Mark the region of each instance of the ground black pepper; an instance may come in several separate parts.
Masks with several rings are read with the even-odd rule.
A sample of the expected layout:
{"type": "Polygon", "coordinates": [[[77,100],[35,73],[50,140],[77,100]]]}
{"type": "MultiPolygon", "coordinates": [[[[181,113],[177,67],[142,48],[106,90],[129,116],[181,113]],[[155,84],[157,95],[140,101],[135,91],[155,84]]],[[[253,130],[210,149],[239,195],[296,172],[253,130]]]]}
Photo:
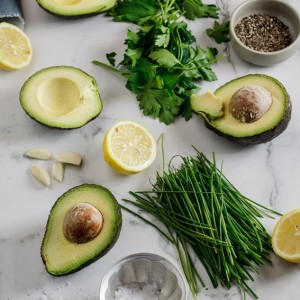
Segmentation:
{"type": "Polygon", "coordinates": [[[254,14],[243,18],[235,27],[235,32],[240,41],[248,47],[255,50],[265,52],[272,52],[280,50],[285,48],[292,43],[292,40],[289,28],[278,18],[275,16],[271,16],[263,14],[254,14]]]}

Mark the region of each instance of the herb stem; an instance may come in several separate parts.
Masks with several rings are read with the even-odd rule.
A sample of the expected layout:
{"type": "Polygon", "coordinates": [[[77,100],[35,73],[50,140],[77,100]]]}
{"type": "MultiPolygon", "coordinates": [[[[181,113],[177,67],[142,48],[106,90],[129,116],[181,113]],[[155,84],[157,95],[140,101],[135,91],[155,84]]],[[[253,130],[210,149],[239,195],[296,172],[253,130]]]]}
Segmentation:
{"type": "Polygon", "coordinates": [[[129,72],[123,72],[114,67],[111,66],[102,62],[94,60],[94,61],[91,62],[94,64],[100,66],[108,70],[113,71],[113,72],[118,74],[119,75],[123,76],[127,78],[130,74],[129,72]]]}
{"type": "Polygon", "coordinates": [[[125,201],[155,217],[159,223],[147,219],[138,214],[133,212],[137,216],[155,228],[175,246],[178,256],[191,291],[195,299],[198,291],[198,283],[203,285],[203,281],[191,260],[193,254],[197,257],[204,267],[214,287],[220,285],[230,288],[234,282],[242,289],[245,296],[246,291],[255,298],[258,297],[248,284],[248,280],[254,281],[252,273],[258,272],[258,265],[270,262],[268,255],[271,248],[270,237],[258,219],[264,216],[270,216],[276,212],[262,206],[244,196],[235,188],[218,168],[214,152],[212,162],[202,153],[196,150],[196,158],[191,157],[173,156],[166,171],[164,168],[162,175],[157,174],[156,181],[152,186],[152,190],[139,192],[129,192],[134,199],[125,201]],[[182,162],[179,168],[172,167],[171,163],[175,157],[180,157],[182,162]],[[164,224],[164,229],[160,226],[164,224]]]}

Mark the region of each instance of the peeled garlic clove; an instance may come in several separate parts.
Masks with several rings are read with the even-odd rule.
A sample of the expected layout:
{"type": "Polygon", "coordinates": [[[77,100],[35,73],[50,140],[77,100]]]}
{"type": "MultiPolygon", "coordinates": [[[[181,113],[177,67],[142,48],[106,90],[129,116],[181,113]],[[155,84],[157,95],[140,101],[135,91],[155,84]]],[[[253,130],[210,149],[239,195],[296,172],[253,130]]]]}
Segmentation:
{"type": "Polygon", "coordinates": [[[80,165],[82,161],[82,157],[77,153],[73,152],[64,152],[60,153],[55,156],[56,160],[62,163],[64,163],[76,165],[80,165]]]}
{"type": "Polygon", "coordinates": [[[52,166],[52,175],[54,179],[61,183],[62,183],[63,179],[64,179],[64,175],[65,169],[64,164],[60,162],[55,162],[52,166]]]}
{"type": "Polygon", "coordinates": [[[51,153],[49,150],[42,148],[35,148],[26,152],[25,155],[26,156],[30,158],[45,160],[47,160],[51,159],[52,154],[51,153]]]}
{"type": "Polygon", "coordinates": [[[49,174],[46,170],[41,167],[37,165],[33,165],[31,169],[31,172],[33,176],[34,177],[40,182],[46,186],[51,186],[51,179],[49,174]]]}

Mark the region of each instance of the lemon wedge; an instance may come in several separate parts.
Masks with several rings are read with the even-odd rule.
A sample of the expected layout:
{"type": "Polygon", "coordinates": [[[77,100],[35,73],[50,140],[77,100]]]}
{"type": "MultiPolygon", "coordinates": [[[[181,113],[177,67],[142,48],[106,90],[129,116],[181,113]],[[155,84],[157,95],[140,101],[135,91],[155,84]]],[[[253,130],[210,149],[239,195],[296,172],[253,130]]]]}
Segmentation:
{"type": "Polygon", "coordinates": [[[18,27],[9,23],[1,22],[0,25],[0,68],[6,70],[17,70],[29,65],[32,59],[32,46],[30,41],[27,35],[18,27]]]}
{"type": "Polygon", "coordinates": [[[287,213],[280,218],[276,224],[272,236],[272,246],[275,253],[282,258],[287,261],[295,263],[300,263],[300,207],[287,213]]]}
{"type": "Polygon", "coordinates": [[[156,158],[157,146],[156,140],[146,127],[138,123],[131,121],[121,121],[114,125],[106,134],[103,143],[103,152],[105,161],[118,173],[127,175],[139,173],[150,166],[156,158]]]}

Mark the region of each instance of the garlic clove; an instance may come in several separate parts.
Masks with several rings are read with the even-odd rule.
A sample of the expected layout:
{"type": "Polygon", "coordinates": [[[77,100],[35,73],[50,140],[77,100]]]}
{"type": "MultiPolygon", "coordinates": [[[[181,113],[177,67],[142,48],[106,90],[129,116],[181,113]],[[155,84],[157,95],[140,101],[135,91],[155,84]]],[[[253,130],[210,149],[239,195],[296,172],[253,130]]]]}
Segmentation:
{"type": "Polygon", "coordinates": [[[82,160],[82,159],[81,155],[75,152],[68,151],[66,152],[57,153],[55,157],[57,161],[62,163],[75,165],[78,166],[81,164],[82,160]]]}
{"type": "Polygon", "coordinates": [[[37,165],[33,165],[31,169],[31,172],[33,176],[34,177],[40,182],[46,186],[51,186],[51,178],[48,172],[43,168],[37,165]]]}
{"type": "Polygon", "coordinates": [[[42,148],[33,148],[25,153],[25,157],[26,156],[30,158],[38,159],[43,160],[50,160],[52,156],[52,154],[49,150],[42,148]]]}
{"type": "Polygon", "coordinates": [[[70,164],[77,165],[79,166],[82,162],[82,157],[78,153],[72,152],[61,152],[63,153],[58,153],[55,157],[58,162],[70,164]]]}
{"type": "Polygon", "coordinates": [[[52,166],[52,175],[54,179],[61,183],[62,183],[64,178],[65,168],[64,164],[60,162],[55,162],[52,166]]]}

